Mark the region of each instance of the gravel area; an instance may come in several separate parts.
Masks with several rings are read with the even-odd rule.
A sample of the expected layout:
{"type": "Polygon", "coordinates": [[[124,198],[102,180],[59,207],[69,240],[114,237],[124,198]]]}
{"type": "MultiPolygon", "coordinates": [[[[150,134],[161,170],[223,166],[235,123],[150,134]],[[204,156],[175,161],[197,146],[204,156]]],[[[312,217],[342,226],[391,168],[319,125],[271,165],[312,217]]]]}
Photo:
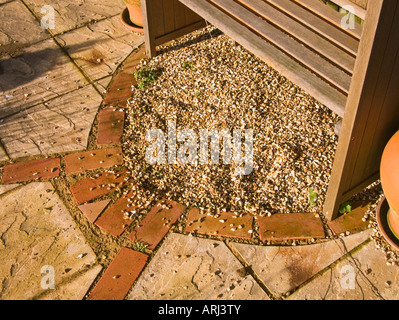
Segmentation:
{"type": "Polygon", "coordinates": [[[338,140],[333,130],[339,117],[249,52],[213,27],[209,26],[167,46],[156,58],[142,61],[139,67],[151,67],[158,72],[158,78],[143,88],[133,87],[133,96],[129,103],[123,143],[125,164],[132,172],[134,183],[150,191],[180,202],[188,206],[196,206],[214,216],[222,210],[234,212],[238,215],[249,212],[255,215],[268,215],[279,213],[320,212],[324,202],[338,140]],[[226,165],[221,161],[219,165],[175,165],[163,164],[149,165],[145,157],[147,147],[153,143],[146,140],[146,132],[151,129],[161,129],[168,138],[168,121],[177,121],[177,130],[192,129],[199,135],[199,129],[230,130],[241,129],[244,141],[244,129],[252,129],[254,138],[253,157],[254,169],[250,175],[237,177],[234,173],[236,164],[226,165]],[[309,187],[317,194],[317,199],[310,206],[309,187]]]}

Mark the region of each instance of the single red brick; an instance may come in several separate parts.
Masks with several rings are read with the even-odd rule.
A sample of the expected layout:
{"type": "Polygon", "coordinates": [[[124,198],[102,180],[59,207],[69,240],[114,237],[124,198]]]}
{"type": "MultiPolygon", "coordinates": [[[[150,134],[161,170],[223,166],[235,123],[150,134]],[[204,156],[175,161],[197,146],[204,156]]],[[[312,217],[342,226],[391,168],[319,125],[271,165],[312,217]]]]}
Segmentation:
{"type": "Polygon", "coordinates": [[[187,221],[186,231],[192,233],[196,232],[202,234],[221,236],[250,239],[252,235],[251,233],[253,222],[253,216],[249,214],[246,214],[241,217],[237,216],[233,213],[229,212],[222,212],[218,218],[205,214],[201,214],[197,208],[190,209],[187,221]]]}
{"type": "Polygon", "coordinates": [[[133,231],[128,237],[130,240],[140,242],[147,245],[149,250],[154,250],[158,243],[162,240],[169,230],[172,225],[177,221],[185,209],[185,206],[173,201],[169,200],[163,200],[154,206],[152,209],[141,222],[133,231]],[[163,209],[161,202],[164,202],[166,206],[170,206],[170,209],[163,209]]]}
{"type": "Polygon", "coordinates": [[[131,191],[126,195],[124,195],[117,201],[106,210],[97,220],[95,224],[104,230],[117,237],[123,233],[124,231],[134,220],[128,219],[125,213],[130,212],[138,208],[135,206],[130,206],[130,201],[128,200],[134,201],[136,198],[136,192],[131,191]]]}
{"type": "Polygon", "coordinates": [[[290,214],[275,214],[269,217],[258,217],[259,231],[260,240],[287,240],[319,238],[324,238],[325,234],[322,222],[320,218],[316,218],[313,213],[294,213],[290,214]]]}
{"type": "Polygon", "coordinates": [[[122,106],[127,106],[127,101],[132,95],[132,85],[136,85],[137,83],[135,76],[130,74],[121,72],[117,74],[114,78],[110,88],[103,101],[103,105],[122,106]]]}
{"type": "Polygon", "coordinates": [[[113,260],[89,295],[89,300],[123,300],[138,277],[146,265],[148,259],[148,255],[126,248],[121,248],[113,260]]]}
{"type": "Polygon", "coordinates": [[[110,144],[119,145],[121,144],[121,138],[123,134],[124,121],[125,115],[123,109],[113,108],[105,108],[100,111],[99,118],[97,140],[97,145],[106,145],[110,144]]]}
{"type": "Polygon", "coordinates": [[[91,223],[94,223],[95,221],[98,217],[104,210],[111,200],[104,200],[96,202],[87,204],[79,206],[79,208],[91,223]]]}
{"type": "Polygon", "coordinates": [[[139,65],[141,60],[147,58],[145,51],[145,47],[143,44],[138,50],[133,53],[126,59],[122,65],[121,70],[125,72],[128,72],[133,74],[137,71],[136,67],[139,65]]]}
{"type": "Polygon", "coordinates": [[[337,235],[348,232],[353,233],[363,231],[368,228],[368,221],[364,221],[362,220],[364,216],[368,210],[370,202],[364,202],[360,201],[352,204],[352,212],[344,214],[332,221],[328,221],[328,224],[334,232],[337,235]]]}
{"type": "Polygon", "coordinates": [[[106,172],[93,177],[86,178],[77,182],[70,186],[70,189],[78,205],[95,199],[112,192],[117,188],[122,186],[126,182],[127,176],[127,170],[124,166],[121,169],[115,170],[115,173],[106,172]]]}
{"type": "Polygon", "coordinates": [[[45,158],[47,159],[32,160],[8,165],[4,166],[3,176],[2,179],[2,183],[6,184],[8,183],[23,182],[31,180],[50,179],[58,176],[60,172],[60,158],[45,158]]]}
{"type": "Polygon", "coordinates": [[[115,147],[113,148],[101,149],[95,150],[72,154],[65,156],[65,160],[66,174],[78,173],[86,170],[90,170],[110,167],[123,164],[123,160],[122,149],[119,147],[115,147]]]}

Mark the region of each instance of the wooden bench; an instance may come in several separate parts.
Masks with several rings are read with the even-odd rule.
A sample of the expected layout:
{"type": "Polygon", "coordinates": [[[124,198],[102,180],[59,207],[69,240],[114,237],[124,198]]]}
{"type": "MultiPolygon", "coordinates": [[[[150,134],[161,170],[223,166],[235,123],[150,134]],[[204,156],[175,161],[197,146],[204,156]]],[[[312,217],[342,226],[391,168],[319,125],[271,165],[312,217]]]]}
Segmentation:
{"type": "MultiPolygon", "coordinates": [[[[399,129],[399,90],[392,88],[399,85],[394,71],[399,75],[399,47],[397,37],[399,25],[399,5],[397,0],[371,0],[367,12],[353,4],[358,14],[366,19],[365,26],[356,23],[353,29],[342,28],[343,15],[327,6],[320,0],[141,0],[144,18],[145,38],[147,54],[151,57],[156,56],[156,46],[181,36],[205,25],[206,20],[246,48],[343,118],[337,153],[324,211],[325,215],[331,219],[337,216],[339,204],[378,178],[379,172],[379,159],[382,153],[382,148],[394,132],[399,129]],[[374,124],[375,119],[380,119],[380,123],[374,124]],[[390,111],[391,117],[386,116],[390,111]]],[[[352,4],[347,0],[332,0],[344,4],[352,4]]]]}
{"type": "MultiPolygon", "coordinates": [[[[339,115],[343,116],[362,32],[362,25],[355,23],[355,29],[344,30],[341,26],[343,16],[327,6],[319,0],[271,0],[267,1],[259,0],[180,0],[180,2],[197,14],[217,27],[226,34],[245,47],[324,104],[339,115]]],[[[155,49],[149,53],[155,56],[155,49]]]]}

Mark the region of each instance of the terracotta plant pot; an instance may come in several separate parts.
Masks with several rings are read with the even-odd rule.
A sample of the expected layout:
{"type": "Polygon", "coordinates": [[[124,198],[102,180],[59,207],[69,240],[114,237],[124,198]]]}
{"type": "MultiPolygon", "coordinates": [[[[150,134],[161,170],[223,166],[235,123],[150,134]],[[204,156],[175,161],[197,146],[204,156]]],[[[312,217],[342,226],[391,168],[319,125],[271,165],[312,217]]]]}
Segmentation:
{"type": "Polygon", "coordinates": [[[398,239],[399,237],[399,130],[391,139],[386,146],[381,160],[381,165],[380,170],[382,187],[390,208],[388,212],[388,222],[391,230],[398,239]]]}
{"type": "Polygon", "coordinates": [[[141,1],[139,0],[125,0],[125,2],[127,9],[128,9],[131,22],[136,26],[141,27],[143,27],[143,19],[141,7],[141,1]]]}

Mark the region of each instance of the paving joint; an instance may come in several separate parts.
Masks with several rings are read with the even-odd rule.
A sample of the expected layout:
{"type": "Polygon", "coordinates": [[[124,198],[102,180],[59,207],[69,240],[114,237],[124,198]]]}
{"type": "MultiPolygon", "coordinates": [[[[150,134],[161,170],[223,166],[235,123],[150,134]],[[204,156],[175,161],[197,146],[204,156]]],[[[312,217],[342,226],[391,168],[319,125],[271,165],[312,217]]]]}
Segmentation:
{"type": "Polygon", "coordinates": [[[244,258],[236,248],[231,243],[231,241],[224,240],[223,242],[234,256],[243,266],[246,272],[250,274],[255,281],[267,295],[271,300],[280,300],[280,298],[278,297],[269,289],[261,278],[252,267],[244,258]]]}

